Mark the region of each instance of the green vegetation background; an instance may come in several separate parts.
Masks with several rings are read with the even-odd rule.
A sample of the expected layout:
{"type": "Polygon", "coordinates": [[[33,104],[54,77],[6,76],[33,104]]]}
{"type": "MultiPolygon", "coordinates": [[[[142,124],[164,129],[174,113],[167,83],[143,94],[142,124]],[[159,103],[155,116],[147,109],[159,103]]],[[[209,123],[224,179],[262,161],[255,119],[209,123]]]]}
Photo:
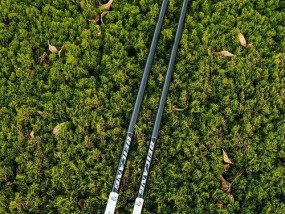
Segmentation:
{"type": "MultiPolygon", "coordinates": [[[[95,24],[86,21],[94,16],[91,9],[81,10],[78,1],[50,0],[1,0],[0,5],[0,199],[0,213],[103,213],[112,184],[149,48],[162,0],[115,0],[112,6],[112,12],[105,17],[105,23],[101,25],[101,37],[95,24]],[[47,39],[55,46],[67,45],[67,50],[59,57],[48,52],[47,39]],[[50,55],[50,62],[42,66],[37,64],[38,57],[45,51],[50,55]],[[52,134],[53,128],[65,122],[59,135],[52,134]],[[86,200],[81,211],[78,203],[79,199],[86,200]],[[44,117],[40,116],[36,111],[44,111],[44,117]],[[34,139],[28,135],[34,130],[34,139]]],[[[176,65],[157,145],[143,213],[285,213],[285,57],[285,0],[193,0],[189,5],[176,65]],[[230,193],[234,198],[233,202],[220,186],[220,175],[230,182],[234,180],[230,193]],[[224,172],[221,152],[223,148],[234,163],[228,172],[224,172]],[[253,48],[244,49],[239,43],[237,35],[240,31],[244,34],[248,42],[254,42],[253,48]],[[235,57],[214,56],[212,51],[229,50],[235,57]],[[222,203],[224,208],[217,208],[217,202],[222,203]],[[175,111],[174,106],[185,110],[175,111]]],[[[120,192],[117,213],[131,213],[138,188],[150,135],[155,116],[180,12],[182,0],[170,0],[140,116],[136,128],[136,133],[120,192]]],[[[96,6],[99,1],[89,0],[90,4],[96,6]]]]}

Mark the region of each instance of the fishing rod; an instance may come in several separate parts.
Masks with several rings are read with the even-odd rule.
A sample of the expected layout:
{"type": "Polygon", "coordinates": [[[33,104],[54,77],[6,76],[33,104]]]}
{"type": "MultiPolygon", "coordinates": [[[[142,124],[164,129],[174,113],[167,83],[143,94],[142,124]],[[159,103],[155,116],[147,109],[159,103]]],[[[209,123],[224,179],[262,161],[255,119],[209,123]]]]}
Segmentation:
{"type": "Polygon", "coordinates": [[[118,193],[122,177],[127,159],[130,146],[132,141],[134,130],[135,125],[138,117],[139,112],[147,82],[154,55],[157,45],[158,40],[161,30],[163,20],[169,0],[163,0],[163,2],[160,11],[159,16],[153,37],[151,45],[143,75],[137,96],[134,108],[132,114],[128,129],[123,148],[119,162],[116,174],[113,185],[112,190],[109,196],[108,202],[106,207],[105,214],[114,214],[118,198],[118,193]]]}
{"type": "Polygon", "coordinates": [[[178,48],[180,42],[183,26],[184,21],[189,0],[184,0],[183,3],[180,16],[173,47],[169,63],[165,81],[164,83],[163,90],[161,96],[153,130],[150,143],[148,149],[147,156],[141,181],[137,197],[135,203],[134,207],[133,214],[141,214],[143,206],[144,199],[143,199],[147,182],[149,176],[151,163],[152,162],[155,145],[158,134],[161,121],[166,101],[170,83],[173,71],[178,48]]]}

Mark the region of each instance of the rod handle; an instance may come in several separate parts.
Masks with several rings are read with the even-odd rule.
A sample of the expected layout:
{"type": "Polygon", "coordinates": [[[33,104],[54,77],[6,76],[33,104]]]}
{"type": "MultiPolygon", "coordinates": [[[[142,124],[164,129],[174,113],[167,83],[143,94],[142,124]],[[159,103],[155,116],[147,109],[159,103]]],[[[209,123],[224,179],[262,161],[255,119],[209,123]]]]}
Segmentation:
{"type": "Polygon", "coordinates": [[[111,192],[109,196],[108,202],[106,207],[105,214],[114,214],[115,212],[115,210],[118,198],[118,193],[112,192],[111,192]]]}
{"type": "Polygon", "coordinates": [[[141,214],[143,206],[144,199],[142,198],[138,198],[140,197],[136,198],[136,199],[134,207],[133,214],[141,214]]]}

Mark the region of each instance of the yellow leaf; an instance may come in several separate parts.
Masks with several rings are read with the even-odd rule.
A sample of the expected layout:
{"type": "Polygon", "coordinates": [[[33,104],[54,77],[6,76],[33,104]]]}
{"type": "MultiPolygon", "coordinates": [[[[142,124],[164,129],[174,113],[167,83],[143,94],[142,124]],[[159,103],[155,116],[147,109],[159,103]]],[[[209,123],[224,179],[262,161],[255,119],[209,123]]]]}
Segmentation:
{"type": "Polygon", "coordinates": [[[233,163],[229,158],[227,154],[224,150],[222,150],[223,152],[223,159],[225,163],[229,164],[233,164],[233,163]]]}
{"type": "Polygon", "coordinates": [[[223,176],[221,176],[220,185],[221,183],[221,189],[225,192],[229,193],[231,190],[231,183],[229,183],[225,178],[224,180],[223,176]]]}
{"type": "Polygon", "coordinates": [[[222,201],[218,201],[216,204],[217,207],[221,209],[222,207],[223,209],[223,202],[222,201]]]}
{"type": "Polygon", "coordinates": [[[240,43],[243,47],[247,47],[247,43],[245,38],[242,33],[240,33],[238,34],[238,38],[240,42],[240,43]]]}
{"type": "Polygon", "coordinates": [[[35,138],[34,133],[34,131],[31,131],[30,134],[29,134],[31,139],[34,139],[35,138]]]}
{"type": "Polygon", "coordinates": [[[113,0],[109,0],[106,4],[101,5],[99,8],[99,10],[104,11],[105,11],[109,10],[111,5],[113,2],[113,0]]]}
{"type": "Polygon", "coordinates": [[[224,171],[228,171],[230,167],[230,164],[226,163],[228,164],[224,164],[224,171]]]}
{"type": "Polygon", "coordinates": [[[58,51],[56,47],[50,44],[49,39],[48,42],[49,49],[51,53],[56,54],[58,53],[58,51]]]}
{"type": "Polygon", "coordinates": [[[225,57],[230,57],[235,56],[233,54],[228,51],[224,50],[223,51],[217,52],[213,52],[214,54],[218,55],[227,56],[225,57]]]}

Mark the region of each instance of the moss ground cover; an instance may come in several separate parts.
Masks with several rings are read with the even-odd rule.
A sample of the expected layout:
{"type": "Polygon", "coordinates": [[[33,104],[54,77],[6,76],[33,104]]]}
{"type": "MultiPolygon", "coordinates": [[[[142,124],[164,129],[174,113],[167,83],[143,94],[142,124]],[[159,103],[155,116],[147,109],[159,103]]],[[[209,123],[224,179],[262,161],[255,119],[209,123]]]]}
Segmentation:
{"type": "MultiPolygon", "coordinates": [[[[1,0],[0,5],[0,193],[0,213],[103,213],[112,183],[152,37],[162,0],[115,0],[111,6],[111,12],[104,17],[104,22],[98,29],[96,22],[86,21],[94,18],[94,10],[101,1],[21,0],[1,0]],[[48,41],[59,49],[65,43],[66,49],[59,57],[48,50],[48,41]],[[47,55],[42,63],[38,63],[39,58],[45,51],[47,55]]],[[[285,0],[193,0],[189,5],[176,65],[157,145],[145,202],[144,213],[285,213],[285,20],[285,0]],[[233,164],[225,172],[222,149],[226,151],[233,164]],[[237,35],[241,32],[252,46],[248,48],[241,47],[237,35]],[[212,54],[224,50],[231,52],[234,57],[225,57],[212,54]],[[221,175],[227,183],[221,183],[221,175]],[[230,188],[225,188],[225,184],[230,184],[230,188]]],[[[130,213],[136,196],[148,143],[155,116],[179,16],[182,1],[170,0],[140,116],[136,128],[135,137],[120,192],[117,213],[130,213]]]]}

